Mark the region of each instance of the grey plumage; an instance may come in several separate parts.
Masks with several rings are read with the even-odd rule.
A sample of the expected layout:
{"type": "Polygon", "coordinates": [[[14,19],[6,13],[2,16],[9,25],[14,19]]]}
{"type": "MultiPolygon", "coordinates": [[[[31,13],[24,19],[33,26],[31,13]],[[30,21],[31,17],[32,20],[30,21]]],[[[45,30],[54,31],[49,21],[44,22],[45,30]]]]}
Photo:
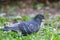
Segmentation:
{"type": "Polygon", "coordinates": [[[9,31],[12,30],[10,31],[22,32],[22,34],[27,35],[28,34],[32,34],[38,31],[40,27],[40,25],[42,21],[43,18],[44,20],[44,15],[39,14],[33,18],[34,19],[29,21],[18,23],[13,24],[9,27],[5,27],[4,26],[3,31],[9,31]]]}

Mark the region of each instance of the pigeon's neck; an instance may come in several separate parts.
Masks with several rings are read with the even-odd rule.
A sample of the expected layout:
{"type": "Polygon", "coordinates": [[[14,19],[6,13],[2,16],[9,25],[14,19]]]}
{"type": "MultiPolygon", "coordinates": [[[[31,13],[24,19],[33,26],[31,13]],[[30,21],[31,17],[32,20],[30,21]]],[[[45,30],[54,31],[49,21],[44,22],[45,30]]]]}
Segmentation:
{"type": "Polygon", "coordinates": [[[42,19],[37,18],[33,20],[39,24],[41,24],[42,20],[42,19]]]}

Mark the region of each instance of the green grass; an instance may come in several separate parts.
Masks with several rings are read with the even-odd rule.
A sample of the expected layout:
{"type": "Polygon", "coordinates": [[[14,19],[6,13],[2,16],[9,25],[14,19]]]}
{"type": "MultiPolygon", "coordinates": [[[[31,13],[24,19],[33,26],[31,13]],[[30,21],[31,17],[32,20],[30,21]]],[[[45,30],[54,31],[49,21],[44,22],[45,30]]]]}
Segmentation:
{"type": "MultiPolygon", "coordinates": [[[[55,20],[46,20],[44,23],[44,25],[41,25],[40,30],[36,33],[30,35],[24,36],[23,37],[20,33],[12,32],[3,32],[1,29],[0,32],[0,40],[60,40],[60,29],[59,28],[60,26],[59,24],[56,24],[60,22],[59,19],[60,21],[60,17],[56,17],[58,18],[55,20]],[[58,25],[59,25],[59,27],[57,26],[58,25]]],[[[6,18],[0,17],[0,27],[3,27],[4,22],[8,22],[6,21],[11,19],[9,18],[10,19],[6,18]]],[[[23,16],[21,19],[17,18],[13,19],[17,21],[19,20],[20,21],[25,21],[30,20],[30,17],[26,16],[23,16]]]]}

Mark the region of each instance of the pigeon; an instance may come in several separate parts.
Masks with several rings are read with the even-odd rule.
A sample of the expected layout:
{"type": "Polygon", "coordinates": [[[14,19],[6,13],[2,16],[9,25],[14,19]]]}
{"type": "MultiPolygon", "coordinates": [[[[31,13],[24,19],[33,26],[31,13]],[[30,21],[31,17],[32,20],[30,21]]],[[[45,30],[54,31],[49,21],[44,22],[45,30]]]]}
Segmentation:
{"type": "Polygon", "coordinates": [[[38,32],[38,31],[40,28],[41,23],[43,18],[44,20],[44,15],[40,14],[39,14],[35,16],[32,20],[26,21],[20,23],[20,22],[13,24],[9,27],[5,27],[4,26],[3,31],[10,31],[21,32],[23,35],[32,34],[36,32],[38,32]]]}

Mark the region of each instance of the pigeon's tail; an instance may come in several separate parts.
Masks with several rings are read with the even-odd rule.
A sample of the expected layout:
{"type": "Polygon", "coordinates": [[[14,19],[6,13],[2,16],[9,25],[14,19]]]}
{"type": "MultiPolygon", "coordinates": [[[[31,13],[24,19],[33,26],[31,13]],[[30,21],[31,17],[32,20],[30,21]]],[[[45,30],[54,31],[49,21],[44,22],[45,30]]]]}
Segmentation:
{"type": "Polygon", "coordinates": [[[5,27],[1,30],[5,31],[9,31],[12,30],[12,27],[5,27]]]}
{"type": "Polygon", "coordinates": [[[6,31],[19,31],[19,28],[17,27],[5,27],[1,30],[6,31]]]}

